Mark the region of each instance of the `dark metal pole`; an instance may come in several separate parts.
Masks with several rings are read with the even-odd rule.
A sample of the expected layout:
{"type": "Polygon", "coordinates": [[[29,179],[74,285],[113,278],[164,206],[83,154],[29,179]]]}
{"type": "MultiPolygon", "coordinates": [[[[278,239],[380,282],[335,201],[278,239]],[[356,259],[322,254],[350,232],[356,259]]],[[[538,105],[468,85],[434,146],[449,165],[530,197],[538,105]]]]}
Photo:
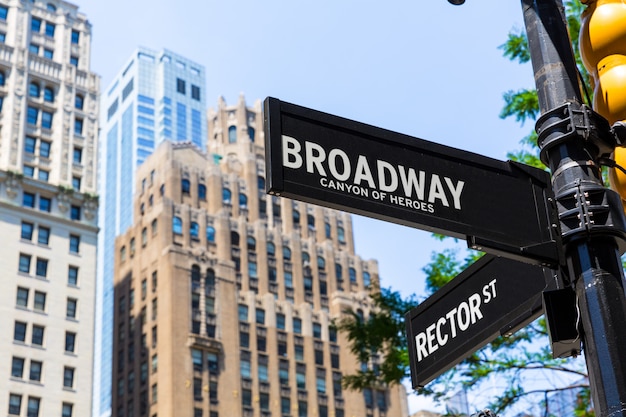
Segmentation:
{"type": "Polygon", "coordinates": [[[626,299],[624,275],[620,259],[623,249],[626,226],[623,210],[618,195],[603,186],[598,159],[610,151],[611,146],[600,138],[607,129],[603,119],[583,105],[575,63],[565,22],[562,0],[522,0],[522,5],[541,112],[537,125],[542,159],[552,171],[553,183],[565,248],[566,265],[565,274],[575,289],[580,318],[578,327],[581,332],[596,416],[626,416],[626,299]]]}

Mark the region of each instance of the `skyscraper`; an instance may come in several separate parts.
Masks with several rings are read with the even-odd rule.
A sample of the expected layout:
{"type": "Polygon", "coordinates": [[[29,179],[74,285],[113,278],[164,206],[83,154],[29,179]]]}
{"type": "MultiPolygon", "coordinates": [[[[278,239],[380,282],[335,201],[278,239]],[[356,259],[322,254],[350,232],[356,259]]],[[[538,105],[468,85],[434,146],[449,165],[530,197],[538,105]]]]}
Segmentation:
{"type": "Polygon", "coordinates": [[[162,143],[137,171],[133,223],[116,241],[113,350],[113,416],[149,415],[185,417],[348,416],[396,417],[408,415],[404,387],[396,386],[353,392],[341,388],[341,377],[358,369],[375,369],[379,363],[359,363],[350,350],[345,337],[334,330],[330,322],[349,308],[366,318],[370,310],[369,292],[378,288],[377,262],[360,258],[354,251],[351,219],[348,214],[300,202],[265,195],[265,163],[260,103],[248,108],[243,97],[233,107],[220,100],[217,111],[209,113],[208,154],[192,143],[162,143]]]}
{"type": "Polygon", "coordinates": [[[102,104],[102,130],[100,172],[100,193],[103,197],[100,208],[100,223],[101,231],[99,236],[96,347],[94,406],[94,416],[106,415],[110,412],[111,396],[111,357],[113,306],[113,248],[115,237],[127,229],[133,222],[132,202],[135,191],[135,171],[162,141],[189,141],[203,149],[206,139],[206,107],[204,94],[205,78],[204,67],[165,49],[159,52],[140,47],[133,54],[103,95],[102,104]]]}
{"type": "Polygon", "coordinates": [[[91,25],[75,5],[59,0],[4,1],[0,2],[0,233],[4,240],[0,253],[3,277],[0,287],[0,328],[5,332],[0,342],[0,410],[11,416],[36,416],[59,415],[65,417],[90,415],[91,406],[97,224],[96,166],[99,96],[99,77],[90,72],[91,25]]]}

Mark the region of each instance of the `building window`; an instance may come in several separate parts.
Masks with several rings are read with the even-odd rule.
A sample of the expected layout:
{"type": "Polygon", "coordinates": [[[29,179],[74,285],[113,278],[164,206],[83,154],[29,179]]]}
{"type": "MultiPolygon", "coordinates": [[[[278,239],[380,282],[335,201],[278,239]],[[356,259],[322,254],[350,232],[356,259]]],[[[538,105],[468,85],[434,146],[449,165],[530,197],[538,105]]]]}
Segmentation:
{"type": "Polygon", "coordinates": [[[54,37],[55,31],[55,24],[48,22],[46,22],[45,29],[45,35],[50,37],[54,37]]]}
{"type": "Polygon", "coordinates": [[[301,319],[297,318],[293,318],[293,332],[297,334],[301,334],[302,332],[302,323],[301,319]]]}
{"type": "Polygon", "coordinates": [[[66,332],[65,335],[65,351],[68,352],[72,352],[72,354],[75,350],[76,337],[76,333],[72,332],[66,332]]]}
{"type": "Polygon", "coordinates": [[[51,60],[53,59],[53,57],[54,51],[50,49],[46,48],[44,48],[43,53],[44,58],[51,60]]]}
{"type": "Polygon", "coordinates": [[[72,417],[73,413],[73,405],[69,403],[65,403],[65,401],[62,405],[62,417],[72,417]]]}
{"type": "Polygon", "coordinates": [[[15,322],[14,331],[14,341],[25,342],[26,338],[26,327],[27,327],[26,323],[17,321],[15,322]]]}
{"type": "Polygon", "coordinates": [[[239,304],[238,307],[238,315],[239,321],[248,321],[248,307],[247,305],[239,304]]]}
{"type": "Polygon", "coordinates": [[[74,133],[77,135],[82,135],[83,129],[83,119],[77,118],[75,119],[74,128],[74,133]]]}
{"type": "Polygon", "coordinates": [[[79,59],[77,56],[72,55],[71,57],[70,55],[70,65],[77,67],[78,67],[78,63],[79,59]]]}
{"type": "Polygon", "coordinates": [[[182,219],[179,217],[173,217],[172,228],[172,229],[175,234],[182,235],[182,219]]]}
{"type": "MultiPolygon", "coordinates": [[[[22,396],[18,394],[15,394],[11,393],[9,399],[9,404],[8,411],[9,415],[20,415],[21,413],[21,406],[22,396]]],[[[0,7],[0,12],[2,9],[2,7],[0,7]]],[[[5,16],[6,18],[6,14],[5,12],[5,16]]]]}
{"type": "MultiPolygon", "coordinates": [[[[31,125],[36,125],[38,120],[38,115],[39,111],[37,108],[29,106],[27,109],[27,123],[31,125]]],[[[32,84],[31,84],[31,90],[32,88],[32,84]]]]}
{"type": "Polygon", "coordinates": [[[207,226],[206,231],[206,238],[208,242],[215,242],[215,228],[211,226],[207,226]]]}
{"type": "Polygon", "coordinates": [[[40,277],[47,277],[48,260],[41,258],[37,258],[36,263],[36,275],[40,277]]]}
{"type": "Polygon", "coordinates": [[[276,328],[281,330],[285,330],[285,315],[281,313],[277,313],[276,316],[276,328]]]}
{"type": "Polygon", "coordinates": [[[318,255],[317,260],[318,269],[323,270],[325,269],[325,261],[324,257],[318,255]]]}
{"type": "Polygon", "coordinates": [[[76,206],[72,205],[70,211],[70,218],[73,220],[81,220],[81,208],[78,206],[76,206]]]}
{"type": "Polygon", "coordinates": [[[84,97],[81,95],[77,94],[75,97],[75,108],[81,110],[83,109],[84,105],[84,97]]]}
{"type": "Polygon", "coordinates": [[[236,143],[237,141],[237,130],[236,126],[230,126],[228,129],[228,139],[229,143],[236,143]]]}
{"type": "Polygon", "coordinates": [[[257,325],[258,324],[265,324],[265,310],[258,308],[257,307],[255,315],[257,325]]]}
{"type": "Polygon", "coordinates": [[[32,334],[31,343],[34,345],[43,346],[44,332],[44,327],[42,326],[37,325],[33,325],[32,330],[32,334]]]}
{"type": "Polygon", "coordinates": [[[49,198],[40,196],[39,201],[39,210],[47,212],[50,212],[51,210],[51,199],[49,198]]]}
{"type": "Polygon", "coordinates": [[[42,20],[38,18],[34,17],[32,17],[31,20],[31,31],[34,32],[39,33],[41,29],[42,20]]]}
{"type": "MultiPolygon", "coordinates": [[[[40,95],[40,88],[39,84],[35,83],[36,82],[31,82],[29,85],[29,96],[32,97],[38,98],[40,95]]],[[[33,107],[29,107],[29,111],[31,108],[33,107]]],[[[35,123],[30,123],[33,124],[35,123]]]]}
{"type": "Polygon", "coordinates": [[[74,235],[70,235],[69,240],[69,249],[71,253],[79,253],[80,245],[80,236],[74,235]]]}
{"type": "Polygon", "coordinates": [[[30,289],[19,287],[18,286],[16,300],[16,304],[17,306],[26,307],[28,306],[29,290],[30,289]]]}
{"type": "Polygon", "coordinates": [[[223,188],[222,196],[223,202],[223,204],[228,205],[232,204],[231,203],[232,194],[230,190],[227,188],[223,188]]]}
{"type": "Polygon", "coordinates": [[[50,87],[45,87],[44,90],[44,101],[49,102],[54,102],[54,90],[50,87]]]}
{"type": "Polygon", "coordinates": [[[321,325],[318,323],[313,323],[313,337],[316,338],[320,339],[321,337],[321,325]]]}
{"type": "Polygon", "coordinates": [[[69,298],[67,299],[66,312],[66,318],[75,319],[77,314],[77,304],[78,300],[74,298],[69,298]]]}
{"type": "Polygon", "coordinates": [[[40,398],[34,397],[30,397],[28,398],[27,409],[27,417],[39,417],[40,402],[40,398]]]}
{"type": "Polygon", "coordinates": [[[177,78],[176,83],[177,92],[184,95],[186,92],[185,81],[179,78],[177,78]]]}
{"type": "Polygon", "coordinates": [[[21,239],[30,240],[28,241],[32,240],[34,226],[32,223],[26,222],[22,222],[21,227],[21,239]]]}
{"type": "Polygon", "coordinates": [[[35,291],[34,296],[34,304],[33,309],[37,311],[41,311],[41,312],[45,311],[46,303],[46,293],[44,292],[39,291],[35,291]]]}
{"type": "Polygon", "coordinates": [[[356,271],[353,267],[349,268],[349,279],[351,283],[356,283],[357,279],[356,278],[356,271]]]}
{"type": "Polygon", "coordinates": [[[191,222],[190,225],[190,234],[191,238],[196,240],[199,239],[199,224],[196,222],[191,222]]]}
{"type": "Polygon", "coordinates": [[[45,158],[49,158],[50,154],[51,144],[50,142],[44,141],[42,140],[40,143],[39,150],[39,154],[40,156],[45,158]]]}
{"type": "Polygon", "coordinates": [[[241,193],[239,195],[239,207],[244,209],[247,208],[247,197],[245,194],[241,193]]]}
{"type": "Polygon", "coordinates": [[[74,379],[75,369],[70,367],[64,367],[64,371],[63,386],[68,388],[72,388],[73,386],[74,379]]]}
{"type": "Polygon", "coordinates": [[[201,200],[206,200],[206,186],[202,184],[199,184],[198,187],[198,198],[201,200]]]}
{"type": "Polygon", "coordinates": [[[49,228],[41,226],[39,226],[38,229],[38,243],[42,245],[47,245],[49,244],[50,230],[49,228]]]}
{"type": "Polygon", "coordinates": [[[51,129],[52,125],[53,117],[53,113],[44,111],[42,111],[42,128],[49,129],[51,129]]]}
{"type": "Polygon", "coordinates": [[[36,381],[38,382],[41,381],[42,366],[42,362],[38,361],[31,360],[30,363],[29,381],[36,381]]]}
{"type": "Polygon", "coordinates": [[[363,272],[363,282],[365,287],[369,287],[371,283],[371,277],[369,272],[363,272]]]}
{"type": "Polygon", "coordinates": [[[181,189],[183,194],[189,194],[190,192],[190,181],[187,179],[182,179],[181,184],[181,189]]]}
{"type": "Polygon", "coordinates": [[[11,376],[13,377],[22,379],[23,377],[24,366],[25,362],[24,358],[13,357],[12,359],[12,363],[11,376]]]}
{"type": "Polygon", "coordinates": [[[69,266],[68,269],[68,285],[73,286],[77,286],[78,284],[78,267],[74,266],[69,266]]]}
{"type": "Polygon", "coordinates": [[[30,269],[31,255],[24,254],[20,254],[19,259],[19,269],[18,267],[19,272],[22,272],[27,274],[30,273],[30,269]]]}
{"type": "Polygon", "coordinates": [[[82,158],[82,148],[74,147],[73,150],[73,163],[77,164],[81,164],[82,158]]]}
{"type": "Polygon", "coordinates": [[[74,44],[79,44],[80,32],[76,30],[72,30],[71,37],[71,43],[74,44]]]}

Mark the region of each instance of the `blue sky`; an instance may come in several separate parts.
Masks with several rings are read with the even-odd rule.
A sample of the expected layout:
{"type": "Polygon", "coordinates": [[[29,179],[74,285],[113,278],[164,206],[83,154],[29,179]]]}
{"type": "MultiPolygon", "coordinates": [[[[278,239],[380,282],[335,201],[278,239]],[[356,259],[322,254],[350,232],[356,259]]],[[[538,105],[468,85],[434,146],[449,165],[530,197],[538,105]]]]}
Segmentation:
{"type": "MultiPolygon", "coordinates": [[[[504,42],[509,31],[524,29],[520,2],[512,0],[468,0],[464,6],[452,6],[445,0],[380,1],[360,0],[264,0],[195,0],[74,0],[93,25],[91,69],[101,76],[101,90],[105,90],[137,45],[155,49],[166,48],[205,65],[207,77],[206,96],[209,107],[215,107],[219,96],[234,104],[243,92],[249,105],[268,96],[435,142],[504,160],[507,152],[519,148],[518,141],[532,129],[531,124],[521,127],[512,120],[497,117],[503,105],[502,94],[508,90],[534,86],[531,66],[510,62],[497,47],[504,42]]],[[[413,293],[424,296],[424,276],[422,269],[433,252],[449,247],[452,243],[435,241],[427,232],[356,216],[353,220],[357,252],[364,258],[378,259],[383,286],[390,286],[406,295],[413,293]]],[[[413,397],[410,401],[411,412],[429,405],[413,397]]]]}

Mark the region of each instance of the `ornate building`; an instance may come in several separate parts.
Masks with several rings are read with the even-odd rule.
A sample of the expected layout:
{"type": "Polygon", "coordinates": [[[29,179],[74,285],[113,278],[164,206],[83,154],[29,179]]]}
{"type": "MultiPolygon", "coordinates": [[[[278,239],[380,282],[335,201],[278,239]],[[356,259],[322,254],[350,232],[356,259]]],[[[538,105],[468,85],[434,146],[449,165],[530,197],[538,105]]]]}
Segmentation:
{"type": "Polygon", "coordinates": [[[112,414],[117,417],[148,416],[204,417],[249,416],[302,416],[335,417],[354,416],[391,417],[408,415],[405,390],[402,386],[357,392],[347,391],[341,388],[341,376],[363,367],[377,367],[376,363],[360,364],[350,352],[344,336],[335,332],[330,322],[349,307],[367,317],[370,307],[368,293],[378,288],[377,262],[361,259],[354,251],[351,217],[343,212],[265,195],[264,143],[260,102],[250,109],[243,98],[233,107],[220,100],[217,111],[208,111],[208,154],[192,144],[162,142],[137,170],[133,225],[116,240],[112,414]]]}
{"type": "Polygon", "coordinates": [[[0,287],[0,328],[5,331],[0,343],[0,410],[10,416],[88,416],[91,410],[97,220],[96,168],[99,77],[90,72],[91,25],[75,5],[59,0],[1,0],[0,5],[0,233],[5,240],[0,253],[3,277],[0,287]]]}

